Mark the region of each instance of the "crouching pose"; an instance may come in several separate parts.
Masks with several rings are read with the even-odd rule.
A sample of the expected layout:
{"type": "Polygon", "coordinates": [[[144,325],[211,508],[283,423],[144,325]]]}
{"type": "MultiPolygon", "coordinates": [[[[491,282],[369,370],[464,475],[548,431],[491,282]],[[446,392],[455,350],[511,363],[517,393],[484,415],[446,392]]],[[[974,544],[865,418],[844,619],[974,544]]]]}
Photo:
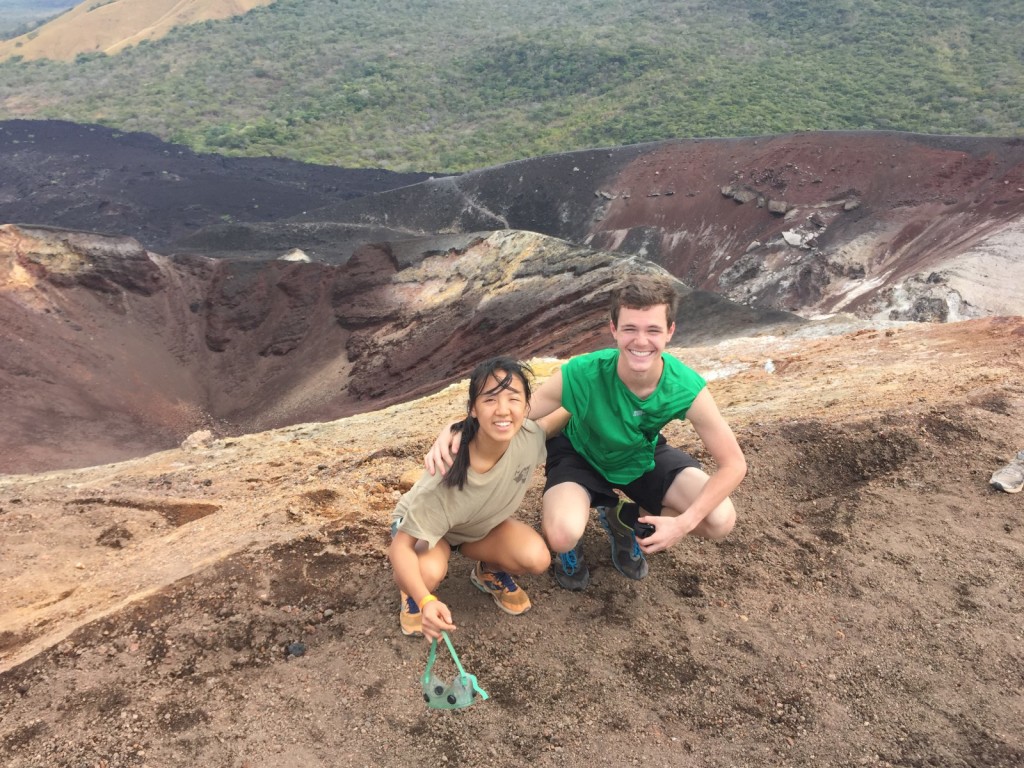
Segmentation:
{"type": "MultiPolygon", "coordinates": [[[[563,408],[572,414],[564,433],[548,441],[542,527],[548,545],[559,555],[552,573],[560,587],[581,591],[591,582],[580,542],[593,507],[610,539],[612,565],[627,578],[642,579],[648,574],[647,555],[668,549],[690,535],[719,541],[733,529],[737,515],[730,496],[746,475],[746,459],[701,376],[665,351],[674,333],[679,298],[672,280],[665,276],[637,275],[628,278],[612,290],[609,330],[616,347],[572,358],[536,390],[533,413],[539,417],[563,408]],[[660,430],[672,420],[688,420],[717,466],[709,476],[692,456],[667,444],[660,430]],[[636,537],[637,522],[647,525],[644,538],[636,537]],[[632,500],[629,505],[617,492],[632,500]]],[[[460,437],[444,429],[424,460],[430,474],[444,475],[460,437]]]]}
{"type": "Polygon", "coordinates": [[[529,487],[535,468],[546,460],[546,438],[560,431],[569,416],[559,408],[537,422],[528,420],[532,372],[529,366],[508,357],[497,357],[478,366],[470,375],[467,417],[457,426],[461,441],[450,470],[443,476],[426,474],[400,499],[392,516],[393,539],[388,553],[401,594],[400,624],[404,634],[436,639],[442,632],[456,629],[449,607],[433,594],[446,575],[452,549],[477,562],[470,576],[473,585],[491,596],[500,609],[515,616],[530,609],[530,600],[513,576],[545,573],[551,562],[548,547],[538,532],[513,516],[529,487]]]}

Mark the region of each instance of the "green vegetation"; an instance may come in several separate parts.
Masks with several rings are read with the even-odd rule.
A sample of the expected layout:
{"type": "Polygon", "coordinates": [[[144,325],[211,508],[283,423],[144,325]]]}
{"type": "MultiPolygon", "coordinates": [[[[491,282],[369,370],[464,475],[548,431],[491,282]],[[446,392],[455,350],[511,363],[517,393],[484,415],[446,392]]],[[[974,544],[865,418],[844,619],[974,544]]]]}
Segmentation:
{"type": "Polygon", "coordinates": [[[180,28],[162,41],[142,44],[115,57],[81,55],[74,63],[9,61],[0,65],[0,118],[59,118],[148,132],[202,151],[241,155],[274,155],[312,162],[403,170],[460,171],[559,151],[683,137],[755,135],[815,129],[889,129],[952,134],[1020,135],[1024,130],[1024,4],[1017,0],[638,0],[626,4],[613,0],[516,0],[280,0],[243,17],[180,28]]]}

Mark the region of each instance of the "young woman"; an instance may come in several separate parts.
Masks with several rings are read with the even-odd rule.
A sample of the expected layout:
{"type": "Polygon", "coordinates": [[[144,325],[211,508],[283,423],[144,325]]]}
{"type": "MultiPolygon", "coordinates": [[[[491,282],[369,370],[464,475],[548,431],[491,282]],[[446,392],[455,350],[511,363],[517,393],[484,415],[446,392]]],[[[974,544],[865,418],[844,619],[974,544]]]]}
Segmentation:
{"type": "Polygon", "coordinates": [[[439,638],[441,632],[455,630],[449,607],[432,593],[447,574],[448,560],[453,549],[477,561],[471,575],[472,584],[491,596],[500,609],[515,616],[530,609],[531,601],[512,575],[544,573],[550,565],[549,549],[537,530],[512,517],[529,487],[535,467],[544,462],[546,438],[561,431],[569,416],[561,408],[537,423],[528,419],[532,371],[527,365],[508,357],[496,357],[478,366],[470,375],[467,415],[461,426],[461,443],[450,470],[444,476],[425,474],[400,500],[392,516],[392,541],[389,556],[402,600],[400,622],[404,635],[423,635],[428,641],[439,638]]]}

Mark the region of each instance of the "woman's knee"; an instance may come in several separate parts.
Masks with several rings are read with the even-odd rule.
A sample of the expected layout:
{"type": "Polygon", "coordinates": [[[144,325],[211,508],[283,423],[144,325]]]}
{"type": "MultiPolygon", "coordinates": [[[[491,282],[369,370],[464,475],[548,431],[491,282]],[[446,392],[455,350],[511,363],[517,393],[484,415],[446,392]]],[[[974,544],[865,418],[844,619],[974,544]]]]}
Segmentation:
{"type": "Polygon", "coordinates": [[[532,546],[526,551],[522,552],[521,572],[537,575],[546,572],[550,566],[551,562],[551,556],[548,547],[543,540],[539,540],[536,546],[532,546]]]}
{"type": "Polygon", "coordinates": [[[442,557],[436,552],[432,552],[428,555],[421,555],[419,559],[419,566],[421,577],[428,588],[433,589],[443,581],[447,574],[448,566],[448,552],[442,557]]]}

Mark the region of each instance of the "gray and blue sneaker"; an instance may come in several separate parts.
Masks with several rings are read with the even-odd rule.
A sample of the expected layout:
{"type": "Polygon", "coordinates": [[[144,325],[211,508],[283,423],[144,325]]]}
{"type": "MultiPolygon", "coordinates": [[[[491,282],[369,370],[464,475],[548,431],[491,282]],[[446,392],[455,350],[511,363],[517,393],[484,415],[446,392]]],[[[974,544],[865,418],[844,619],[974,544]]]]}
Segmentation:
{"type": "Polygon", "coordinates": [[[645,557],[637,543],[635,534],[632,528],[621,521],[618,514],[626,501],[622,500],[615,508],[607,507],[598,507],[599,521],[608,534],[611,542],[611,552],[613,565],[625,577],[636,580],[641,580],[648,575],[649,567],[645,557]]]}
{"type": "Polygon", "coordinates": [[[580,591],[586,588],[590,582],[590,571],[584,560],[581,547],[578,543],[577,546],[565,553],[559,554],[557,560],[553,565],[553,575],[556,581],[562,588],[572,591],[580,591]]]}
{"type": "Polygon", "coordinates": [[[1024,450],[1020,450],[1009,463],[992,474],[990,481],[990,485],[999,490],[1009,493],[1017,493],[1024,489],[1024,450]]]}

